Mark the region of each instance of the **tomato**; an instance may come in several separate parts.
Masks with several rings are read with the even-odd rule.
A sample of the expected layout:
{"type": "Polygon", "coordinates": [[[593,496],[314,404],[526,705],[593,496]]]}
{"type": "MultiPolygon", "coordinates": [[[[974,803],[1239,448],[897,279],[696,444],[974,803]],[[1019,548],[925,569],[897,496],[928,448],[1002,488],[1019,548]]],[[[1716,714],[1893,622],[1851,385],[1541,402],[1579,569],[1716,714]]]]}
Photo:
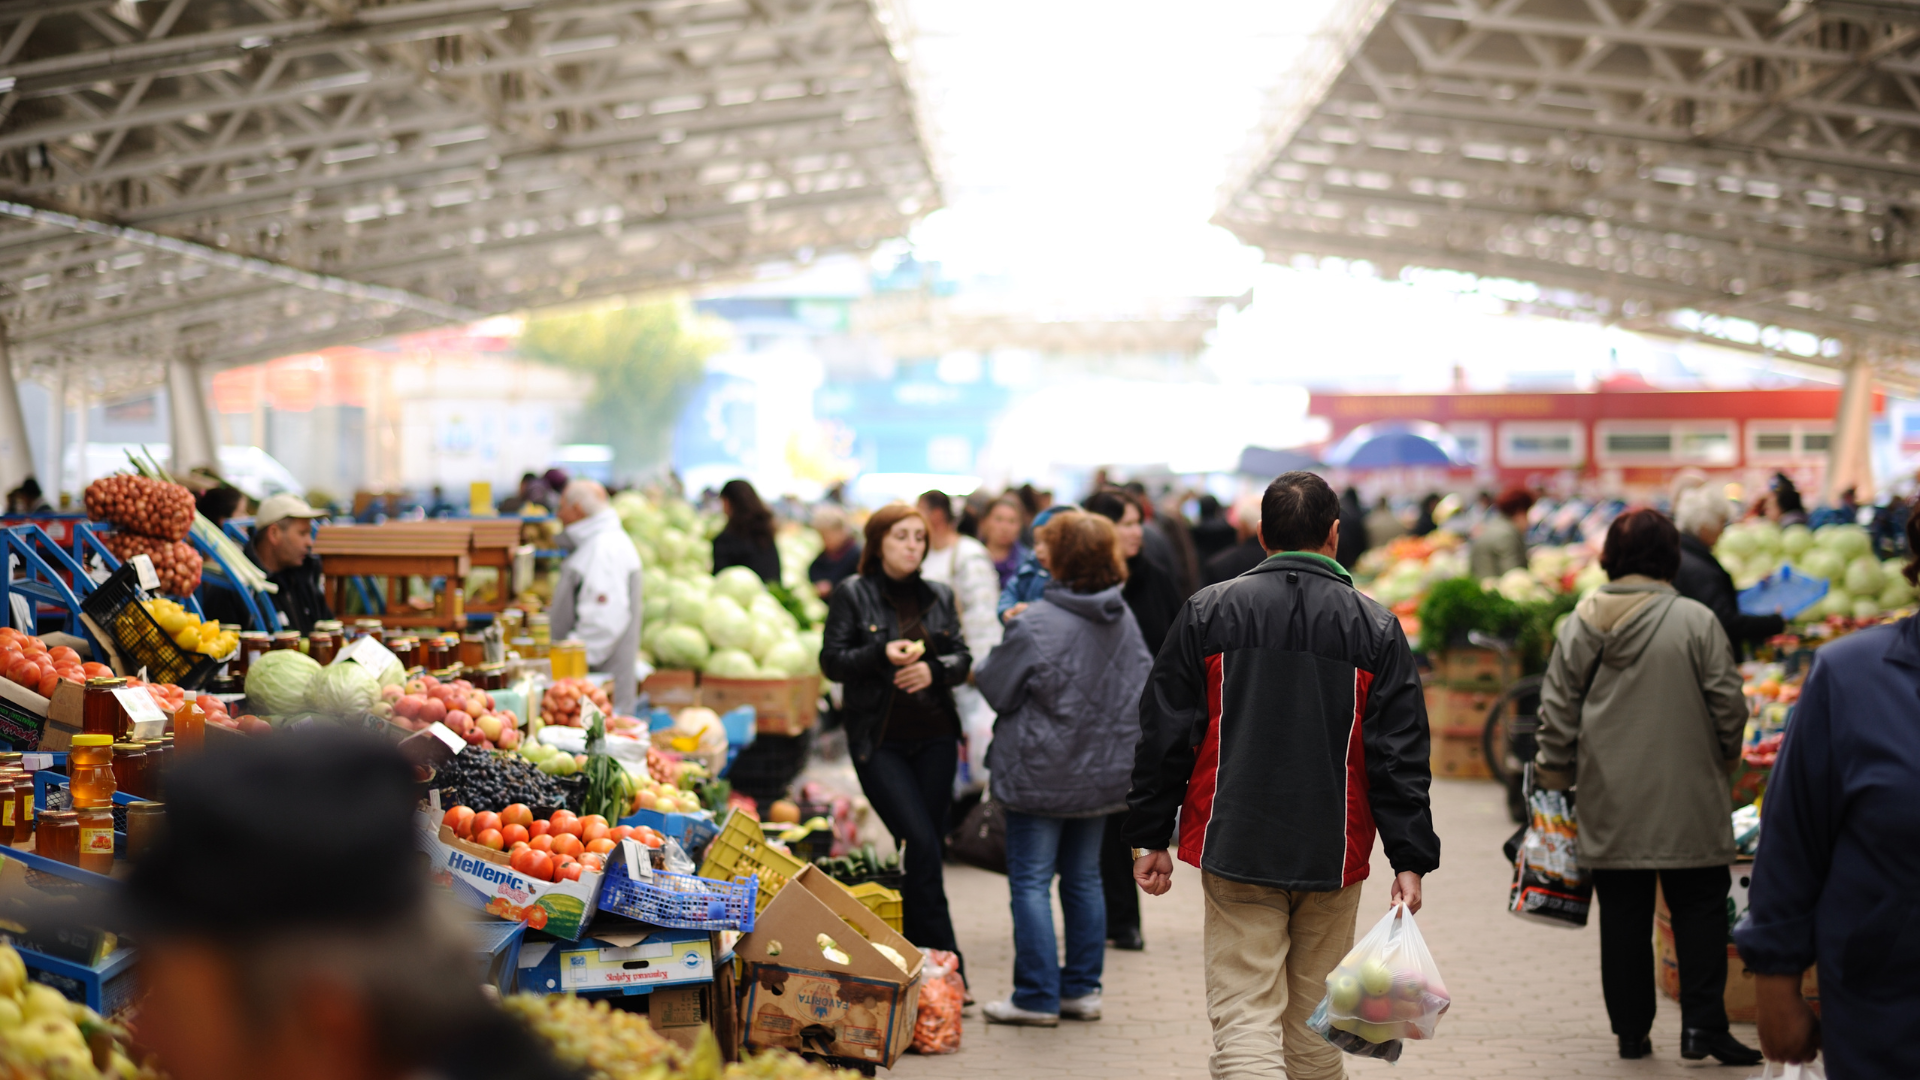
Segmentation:
{"type": "Polygon", "coordinates": [[[553,838],[552,849],[555,853],[563,855],[577,856],[585,850],[584,845],[577,836],[570,833],[564,833],[553,838]]]}
{"type": "Polygon", "coordinates": [[[487,830],[500,830],[502,822],[498,813],[491,811],[483,811],[475,814],[472,825],[472,830],[475,834],[487,830]]]}
{"type": "Polygon", "coordinates": [[[604,860],[602,856],[594,853],[590,853],[583,856],[581,860],[582,866],[597,872],[604,872],[604,860]]]}
{"type": "Polygon", "coordinates": [[[43,669],[37,687],[37,691],[41,696],[51,698],[57,688],[59,681],[59,675],[51,669],[43,669]]]}
{"type": "Polygon", "coordinates": [[[512,825],[530,826],[533,822],[532,810],[525,803],[515,803],[507,806],[499,813],[503,824],[512,825]]]}
{"type": "Polygon", "coordinates": [[[610,839],[602,837],[589,841],[586,845],[586,852],[603,855],[612,851],[616,843],[610,839]]]}
{"type": "Polygon", "coordinates": [[[608,825],[602,820],[593,822],[583,819],[581,823],[582,827],[579,834],[581,839],[590,843],[607,837],[611,831],[608,825]]]}
{"type": "Polygon", "coordinates": [[[48,650],[44,642],[36,637],[25,637],[22,642],[22,651],[29,655],[45,655],[48,650]]]}
{"type": "Polygon", "coordinates": [[[553,861],[547,853],[539,851],[534,851],[526,857],[523,866],[519,868],[522,873],[531,878],[544,881],[553,881],[553,861]]]}
{"type": "Polygon", "coordinates": [[[530,848],[522,847],[515,847],[510,854],[509,864],[514,871],[525,874],[527,861],[534,853],[530,848]]]}
{"type": "Polygon", "coordinates": [[[477,844],[496,850],[502,850],[505,845],[501,832],[497,829],[491,828],[477,832],[473,839],[477,844]]]}
{"type": "Polygon", "coordinates": [[[516,843],[523,844],[529,842],[530,836],[524,825],[516,824],[506,824],[501,830],[502,836],[510,847],[516,843]]]}
{"type": "Polygon", "coordinates": [[[66,646],[58,646],[49,650],[49,656],[56,664],[69,663],[77,664],[81,662],[79,655],[74,649],[66,646]]]}
{"type": "Polygon", "coordinates": [[[113,673],[107,665],[89,661],[81,665],[88,678],[99,677],[111,677],[113,673]]]}
{"type": "Polygon", "coordinates": [[[584,868],[580,863],[569,863],[557,870],[553,880],[579,881],[584,868]]]}
{"type": "Polygon", "coordinates": [[[476,813],[470,808],[462,805],[451,808],[443,816],[443,825],[452,828],[456,835],[464,838],[470,836],[472,822],[476,813]]]}
{"type": "Polygon", "coordinates": [[[651,849],[657,849],[663,847],[663,839],[657,834],[647,835],[643,842],[645,846],[651,849]]]}
{"type": "Polygon", "coordinates": [[[554,812],[549,819],[553,832],[558,833],[571,833],[577,836],[579,829],[579,818],[569,810],[561,809],[554,812]]]}
{"type": "Polygon", "coordinates": [[[541,820],[536,820],[527,826],[529,832],[531,836],[544,836],[552,833],[552,827],[549,821],[543,819],[541,820]]]}
{"type": "Polygon", "coordinates": [[[633,835],[635,830],[632,826],[621,825],[611,828],[607,835],[607,839],[613,840],[617,843],[633,835]]]}
{"type": "Polygon", "coordinates": [[[542,834],[531,838],[528,845],[532,850],[544,853],[552,850],[553,839],[551,836],[542,834]]]}
{"type": "Polygon", "coordinates": [[[579,819],[583,828],[596,824],[603,826],[608,826],[609,822],[604,816],[596,814],[583,816],[579,819]]]}

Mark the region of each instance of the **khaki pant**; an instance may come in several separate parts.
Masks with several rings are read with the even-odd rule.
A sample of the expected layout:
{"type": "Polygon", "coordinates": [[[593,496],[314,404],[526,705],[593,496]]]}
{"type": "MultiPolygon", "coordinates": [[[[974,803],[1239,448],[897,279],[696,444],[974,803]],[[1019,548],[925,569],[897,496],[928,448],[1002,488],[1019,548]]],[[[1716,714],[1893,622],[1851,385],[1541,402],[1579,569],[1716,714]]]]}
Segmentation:
{"type": "Polygon", "coordinates": [[[1325,993],[1324,979],[1353,945],[1361,884],[1330,892],[1290,891],[1240,883],[1203,872],[1207,1006],[1215,1040],[1209,1067],[1214,1080],[1285,1077],[1289,1080],[1339,1080],[1345,1076],[1341,1053],[1305,1024],[1325,993]]]}

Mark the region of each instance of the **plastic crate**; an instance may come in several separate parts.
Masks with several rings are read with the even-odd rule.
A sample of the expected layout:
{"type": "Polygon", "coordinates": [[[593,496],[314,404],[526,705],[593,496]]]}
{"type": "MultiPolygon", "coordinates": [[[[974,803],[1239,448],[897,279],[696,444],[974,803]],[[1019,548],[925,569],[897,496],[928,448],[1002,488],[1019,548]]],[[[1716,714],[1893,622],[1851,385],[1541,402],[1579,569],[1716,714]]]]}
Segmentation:
{"type": "Polygon", "coordinates": [[[482,984],[492,986],[503,995],[514,992],[521,948],[527,928],[525,922],[489,921],[474,921],[468,925],[474,944],[474,956],[482,984]]]}
{"type": "Polygon", "coordinates": [[[599,908],[657,926],[691,930],[753,930],[757,912],[758,882],[751,877],[740,883],[656,870],[651,881],[630,878],[624,858],[614,858],[607,866],[599,904],[599,908]]]}
{"type": "Polygon", "coordinates": [[[757,915],[788,881],[808,864],[771,846],[762,833],[759,823],[739,811],[734,811],[727,819],[719,834],[709,846],[699,877],[728,882],[757,880],[758,894],[755,911],[757,915]]]}
{"type": "Polygon", "coordinates": [[[849,890],[854,897],[896,932],[903,932],[903,901],[900,893],[874,882],[867,882],[853,887],[849,890]]]}
{"type": "Polygon", "coordinates": [[[179,648],[138,601],[145,599],[138,587],[135,566],[126,562],[81,602],[82,611],[112,642],[130,675],[145,667],[145,680],[151,683],[171,683],[187,690],[198,690],[220,668],[221,660],[179,648]]]}
{"type": "Polygon", "coordinates": [[[132,948],[118,948],[97,966],[84,965],[44,954],[17,944],[16,949],[28,972],[28,980],[50,986],[59,991],[70,1000],[87,1006],[104,1017],[111,1018],[132,1006],[136,1000],[138,988],[135,966],[136,954],[132,948]]]}

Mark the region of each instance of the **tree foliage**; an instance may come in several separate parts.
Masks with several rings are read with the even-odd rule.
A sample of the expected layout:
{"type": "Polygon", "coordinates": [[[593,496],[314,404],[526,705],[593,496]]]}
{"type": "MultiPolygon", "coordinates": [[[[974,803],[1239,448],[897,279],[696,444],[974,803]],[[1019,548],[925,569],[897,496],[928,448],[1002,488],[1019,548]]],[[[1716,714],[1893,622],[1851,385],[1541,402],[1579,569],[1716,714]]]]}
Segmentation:
{"type": "Polygon", "coordinates": [[[629,476],[668,462],[671,451],[671,434],[676,418],[702,379],[707,359],[724,345],[722,334],[699,325],[689,305],[680,300],[659,300],[528,319],[518,344],[526,357],[590,375],[595,383],[592,394],[576,423],[576,440],[604,444],[614,448],[616,475],[629,476]]]}

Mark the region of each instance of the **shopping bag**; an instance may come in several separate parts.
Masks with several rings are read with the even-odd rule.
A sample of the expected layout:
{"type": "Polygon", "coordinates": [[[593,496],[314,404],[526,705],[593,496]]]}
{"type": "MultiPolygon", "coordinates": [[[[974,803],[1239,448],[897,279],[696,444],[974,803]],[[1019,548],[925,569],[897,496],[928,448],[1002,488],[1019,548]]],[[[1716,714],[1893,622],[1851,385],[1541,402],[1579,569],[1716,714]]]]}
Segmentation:
{"type": "Polygon", "coordinates": [[[956,861],[1001,874],[1007,873],[1005,819],[1004,806],[988,794],[967,814],[962,823],[946,840],[947,854],[956,861]]]}
{"type": "Polygon", "coordinates": [[[1517,916],[1567,928],[1583,928],[1588,920],[1592,898],[1592,879],[1578,864],[1577,825],[1569,792],[1540,790],[1534,785],[1531,763],[1523,774],[1530,818],[1517,853],[1508,909],[1517,916]]]}
{"type": "Polygon", "coordinates": [[[1399,1058],[1401,1041],[1433,1038],[1438,1021],[1450,1006],[1450,998],[1434,960],[1405,904],[1395,904],[1326,977],[1327,992],[1308,1025],[1333,1045],[1348,1053],[1391,1061],[1399,1058]]]}
{"type": "Polygon", "coordinates": [[[1825,1080],[1824,1070],[1817,1057],[1814,1061],[1802,1064],[1792,1064],[1769,1061],[1764,1061],[1761,1070],[1751,1075],[1747,1080],[1825,1080]]]}
{"type": "Polygon", "coordinates": [[[965,983],[958,972],[958,959],[954,953],[936,949],[924,949],[923,980],[910,1049],[915,1053],[932,1055],[955,1053],[960,1049],[962,1033],[962,1012],[966,997],[965,983]]]}

